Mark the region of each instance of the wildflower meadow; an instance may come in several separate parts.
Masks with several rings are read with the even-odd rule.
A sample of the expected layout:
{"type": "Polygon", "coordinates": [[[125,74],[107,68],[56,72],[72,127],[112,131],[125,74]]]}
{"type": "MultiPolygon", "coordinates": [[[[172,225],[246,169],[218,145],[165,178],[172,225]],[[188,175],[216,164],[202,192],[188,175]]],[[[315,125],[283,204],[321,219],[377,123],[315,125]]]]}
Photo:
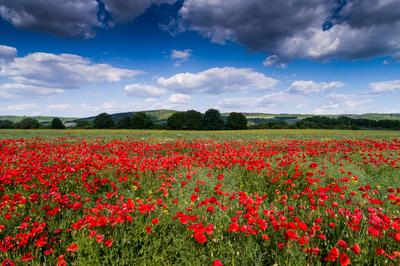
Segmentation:
{"type": "Polygon", "coordinates": [[[400,260],[400,138],[313,138],[229,139],[200,139],[150,140],[134,138],[85,138],[64,136],[45,138],[4,138],[0,142],[0,261],[4,266],[19,265],[341,265],[398,265],[400,260]]]}

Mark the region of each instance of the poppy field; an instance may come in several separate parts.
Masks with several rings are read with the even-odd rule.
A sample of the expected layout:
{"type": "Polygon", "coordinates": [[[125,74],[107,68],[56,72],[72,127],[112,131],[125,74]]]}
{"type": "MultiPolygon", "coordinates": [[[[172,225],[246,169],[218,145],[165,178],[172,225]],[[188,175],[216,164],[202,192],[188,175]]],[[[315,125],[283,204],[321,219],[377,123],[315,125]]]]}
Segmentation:
{"type": "Polygon", "coordinates": [[[400,137],[329,137],[288,138],[284,136],[273,138],[225,138],[159,138],[130,137],[106,138],[97,136],[92,138],[66,136],[0,138],[0,263],[6,265],[331,265],[400,265],[400,137]]]}

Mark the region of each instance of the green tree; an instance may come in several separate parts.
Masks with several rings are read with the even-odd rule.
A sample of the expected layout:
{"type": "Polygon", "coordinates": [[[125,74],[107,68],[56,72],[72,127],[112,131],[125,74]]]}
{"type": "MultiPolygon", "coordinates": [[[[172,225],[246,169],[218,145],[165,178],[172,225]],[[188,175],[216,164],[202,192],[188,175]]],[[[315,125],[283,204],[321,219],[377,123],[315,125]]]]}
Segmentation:
{"type": "Polygon", "coordinates": [[[184,113],[184,124],[187,129],[192,130],[199,130],[203,129],[203,115],[199,112],[194,110],[190,110],[184,113]]]}
{"type": "Polygon", "coordinates": [[[93,127],[92,123],[87,120],[81,119],[76,121],[76,126],[74,127],[79,128],[85,128],[85,129],[89,128],[93,128],[93,127]]]}
{"type": "Polygon", "coordinates": [[[185,117],[184,112],[177,112],[173,114],[167,119],[167,124],[168,128],[176,130],[183,129],[185,128],[185,117]]]}
{"type": "Polygon", "coordinates": [[[54,129],[65,129],[65,126],[59,118],[53,118],[51,122],[51,128],[54,129]]]}
{"type": "Polygon", "coordinates": [[[210,109],[206,111],[204,117],[204,128],[208,130],[220,130],[224,128],[224,122],[221,115],[219,111],[215,109],[210,109]]]}
{"type": "Polygon", "coordinates": [[[153,124],[152,120],[151,119],[146,113],[142,112],[136,112],[138,113],[134,113],[131,119],[131,122],[132,128],[137,129],[148,129],[152,128],[153,124]]]}
{"type": "Polygon", "coordinates": [[[36,129],[40,127],[40,124],[38,120],[28,117],[26,118],[25,118],[16,124],[17,128],[24,129],[36,129]]]}
{"type": "Polygon", "coordinates": [[[116,125],[117,128],[123,129],[127,129],[131,128],[132,124],[131,118],[129,117],[124,117],[118,121],[116,125]]]}
{"type": "Polygon", "coordinates": [[[12,121],[8,120],[0,120],[0,129],[9,129],[14,128],[14,123],[12,121]]]}
{"type": "Polygon", "coordinates": [[[106,113],[102,113],[98,115],[95,118],[93,122],[94,126],[94,128],[101,129],[108,129],[114,127],[114,122],[111,115],[110,115],[106,113]]]}
{"type": "Polygon", "coordinates": [[[241,113],[233,112],[231,113],[230,113],[227,119],[227,127],[230,129],[236,130],[245,129],[247,128],[247,120],[246,116],[241,113]]]}

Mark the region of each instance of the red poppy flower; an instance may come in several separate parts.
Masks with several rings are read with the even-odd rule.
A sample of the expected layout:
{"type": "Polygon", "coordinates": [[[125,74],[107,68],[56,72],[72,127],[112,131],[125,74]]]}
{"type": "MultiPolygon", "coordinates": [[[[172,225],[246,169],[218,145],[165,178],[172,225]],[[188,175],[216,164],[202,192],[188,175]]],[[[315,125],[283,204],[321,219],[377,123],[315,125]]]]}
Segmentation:
{"type": "Polygon", "coordinates": [[[395,232],[393,237],[396,242],[400,242],[400,232],[396,232],[396,234],[395,232]]]}
{"type": "Polygon", "coordinates": [[[196,194],[192,194],[191,197],[191,201],[193,202],[197,200],[199,196],[196,194]]]}
{"type": "Polygon", "coordinates": [[[222,262],[218,259],[217,259],[213,261],[212,266],[223,266],[222,262]]]}
{"type": "Polygon", "coordinates": [[[16,264],[10,259],[6,259],[2,262],[2,266],[15,266],[16,264]]]}
{"type": "Polygon", "coordinates": [[[376,248],[375,252],[377,256],[378,254],[378,256],[381,255],[385,254],[385,250],[381,248],[376,248]]]}
{"type": "Polygon", "coordinates": [[[329,261],[333,262],[336,261],[336,260],[339,256],[340,255],[339,250],[335,247],[333,247],[330,251],[328,255],[325,257],[325,261],[329,261]]]}
{"type": "Polygon", "coordinates": [[[51,247],[50,249],[46,249],[43,253],[45,255],[51,255],[54,251],[51,247]]]}
{"type": "Polygon", "coordinates": [[[368,233],[375,237],[379,237],[381,233],[379,230],[374,227],[370,226],[368,229],[368,233]]]}
{"type": "Polygon", "coordinates": [[[348,246],[346,242],[344,240],[340,239],[339,241],[338,239],[338,244],[341,248],[346,249],[348,246]]]}
{"type": "Polygon", "coordinates": [[[67,263],[65,259],[64,260],[65,255],[61,255],[58,257],[57,266],[67,266],[67,263]]]}
{"type": "Polygon", "coordinates": [[[202,231],[198,232],[200,231],[195,231],[193,234],[194,239],[198,242],[198,243],[203,244],[207,242],[207,238],[206,237],[202,231]]]}
{"type": "Polygon", "coordinates": [[[97,233],[96,238],[97,243],[101,243],[104,239],[104,235],[100,234],[98,234],[97,233]]]}
{"type": "Polygon", "coordinates": [[[356,243],[351,247],[351,249],[355,254],[359,255],[361,252],[360,246],[356,243]]]}
{"type": "Polygon", "coordinates": [[[44,237],[39,238],[35,243],[35,246],[38,247],[42,247],[46,245],[47,244],[47,240],[46,237],[42,236],[44,237]]]}
{"type": "Polygon", "coordinates": [[[150,226],[146,226],[145,229],[146,233],[149,234],[152,232],[152,228],[150,226]]]}
{"type": "Polygon", "coordinates": [[[269,240],[270,238],[265,234],[263,234],[262,237],[264,240],[269,240]]]}
{"type": "Polygon", "coordinates": [[[113,243],[113,240],[111,239],[106,240],[104,241],[104,245],[107,247],[111,247],[113,243]]]}
{"type": "Polygon", "coordinates": [[[76,243],[72,243],[67,247],[67,251],[70,252],[76,252],[78,249],[78,245],[76,243]]]}
{"type": "Polygon", "coordinates": [[[33,260],[32,252],[30,252],[26,254],[21,258],[21,262],[22,261],[24,262],[33,260]]]}
{"type": "Polygon", "coordinates": [[[347,254],[345,253],[341,253],[339,259],[340,265],[342,266],[346,266],[351,264],[350,260],[347,254]]]}

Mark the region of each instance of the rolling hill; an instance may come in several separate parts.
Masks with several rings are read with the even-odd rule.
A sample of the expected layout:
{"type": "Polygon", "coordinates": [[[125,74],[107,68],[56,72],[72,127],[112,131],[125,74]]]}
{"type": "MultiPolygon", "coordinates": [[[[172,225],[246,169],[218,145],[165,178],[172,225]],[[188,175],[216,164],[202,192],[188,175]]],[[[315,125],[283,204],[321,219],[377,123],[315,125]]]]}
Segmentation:
{"type": "MultiPolygon", "coordinates": [[[[53,118],[57,118],[54,116],[11,116],[7,115],[5,116],[0,116],[0,120],[9,120],[13,122],[14,123],[19,122],[23,119],[27,117],[29,117],[33,118],[37,120],[41,123],[49,123],[51,122],[53,118]]],[[[78,118],[70,117],[58,117],[59,118],[64,122],[76,120],[78,118]]]]}
{"type": "MultiPolygon", "coordinates": [[[[274,121],[284,121],[290,124],[293,124],[302,119],[309,117],[316,116],[313,114],[279,114],[257,113],[243,113],[247,118],[249,122],[249,125],[254,125],[263,124],[274,121]]],[[[361,118],[375,120],[400,120],[400,114],[387,114],[370,113],[366,114],[354,114],[332,115],[323,115],[328,117],[335,118],[341,116],[346,116],[352,118],[361,118]]],[[[144,112],[152,118],[155,123],[160,124],[165,124],[169,116],[178,111],[172,110],[149,110],[144,112]]],[[[135,112],[125,112],[124,113],[120,113],[110,114],[115,122],[125,117],[131,117],[135,112]]],[[[82,120],[93,121],[95,117],[90,117],[86,118],[79,119],[77,120],[82,120]]],[[[222,113],[222,117],[227,117],[230,113],[222,113]]]]}
{"type": "MultiPolygon", "coordinates": [[[[290,124],[294,123],[305,118],[314,116],[316,115],[310,114],[280,114],[258,113],[243,113],[247,118],[250,125],[254,125],[261,124],[273,121],[285,121],[290,124]]],[[[357,118],[361,118],[375,120],[400,120],[400,113],[387,114],[371,113],[366,114],[354,114],[332,115],[323,115],[328,117],[335,118],[341,116],[345,116],[356,119],[357,118]]],[[[165,124],[169,116],[179,111],[173,110],[148,110],[144,112],[151,117],[154,122],[158,124],[165,124]]],[[[110,114],[115,122],[125,117],[131,117],[135,112],[123,112],[122,113],[118,113],[110,114]]],[[[63,117],[59,117],[63,122],[72,121],[84,120],[89,121],[93,121],[95,117],[94,116],[90,117],[83,118],[63,117]]],[[[18,122],[28,116],[0,116],[0,120],[10,120],[13,122],[18,122]]],[[[50,123],[54,116],[32,116],[40,122],[44,124],[50,123]]],[[[222,113],[222,116],[225,117],[229,115],[229,113],[222,113]]]]}
{"type": "MultiPolygon", "coordinates": [[[[145,113],[150,116],[155,123],[165,123],[169,116],[179,111],[171,110],[149,110],[147,111],[142,111],[145,113]]],[[[112,117],[114,121],[117,121],[125,117],[130,117],[136,112],[122,112],[124,113],[119,113],[111,114],[112,117]]],[[[94,117],[81,118],[75,120],[81,120],[92,121],[96,118],[93,116],[94,117]]]]}

